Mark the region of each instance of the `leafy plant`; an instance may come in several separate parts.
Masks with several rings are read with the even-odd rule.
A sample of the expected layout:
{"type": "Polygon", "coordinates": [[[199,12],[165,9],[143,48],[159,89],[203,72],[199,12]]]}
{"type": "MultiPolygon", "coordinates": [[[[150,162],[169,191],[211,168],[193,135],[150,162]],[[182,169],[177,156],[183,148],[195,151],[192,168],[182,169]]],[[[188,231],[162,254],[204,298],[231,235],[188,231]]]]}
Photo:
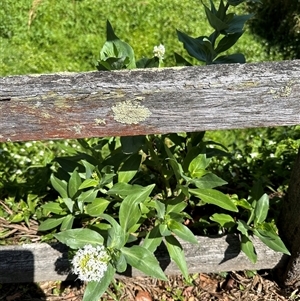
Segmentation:
{"type": "MultiPolygon", "coordinates": [[[[210,25],[215,31],[209,36],[200,36],[196,38],[191,37],[181,31],[177,30],[178,39],[183,43],[184,47],[190,55],[198,60],[206,63],[206,65],[213,64],[244,63],[245,63],[245,58],[243,54],[239,53],[220,56],[220,53],[227,51],[229,49],[237,42],[244,32],[243,28],[246,21],[250,19],[253,15],[252,14],[244,15],[237,15],[233,13],[228,13],[229,6],[236,6],[246,1],[245,0],[227,1],[226,5],[223,0],[220,1],[218,9],[216,7],[213,1],[210,0],[210,9],[204,3],[205,13],[210,25]],[[220,39],[221,34],[223,37],[220,39]]],[[[176,53],[176,59],[180,64],[185,61],[185,60],[176,53]]],[[[187,61],[185,64],[190,65],[187,61]]],[[[255,0],[252,2],[260,2],[255,0]]]]}

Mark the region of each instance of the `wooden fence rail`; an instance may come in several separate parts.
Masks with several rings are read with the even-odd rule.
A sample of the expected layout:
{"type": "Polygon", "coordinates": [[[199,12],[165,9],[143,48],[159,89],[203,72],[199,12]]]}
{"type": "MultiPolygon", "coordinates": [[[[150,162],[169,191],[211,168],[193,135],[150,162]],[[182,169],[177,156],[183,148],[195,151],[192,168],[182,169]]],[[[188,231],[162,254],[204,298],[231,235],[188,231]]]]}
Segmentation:
{"type": "MultiPolygon", "coordinates": [[[[157,134],[165,133],[290,125],[300,124],[300,61],[287,61],[274,63],[221,65],[201,67],[171,68],[109,72],[63,73],[44,75],[8,76],[0,79],[0,142],[114,136],[157,134]]],[[[281,233],[283,239],[292,252],[291,258],[272,251],[257,241],[258,263],[253,266],[244,255],[239,252],[239,241],[236,237],[208,238],[199,237],[200,247],[196,250],[189,245],[185,244],[190,272],[211,272],[231,270],[278,268],[285,283],[294,284],[300,281],[300,206],[295,202],[300,200],[300,183],[292,179],[291,184],[294,198],[287,200],[289,210],[283,210],[281,221],[281,233]],[[284,228],[287,223],[292,224],[288,236],[284,228]]],[[[13,282],[27,280],[37,281],[59,279],[66,279],[69,267],[65,249],[59,247],[50,255],[52,247],[46,244],[0,247],[0,282],[13,282]]],[[[161,255],[157,255],[168,274],[179,272],[161,255]]],[[[300,158],[294,169],[294,177],[298,176],[300,168],[300,158]]],[[[134,270],[131,275],[139,275],[134,270]]]]}

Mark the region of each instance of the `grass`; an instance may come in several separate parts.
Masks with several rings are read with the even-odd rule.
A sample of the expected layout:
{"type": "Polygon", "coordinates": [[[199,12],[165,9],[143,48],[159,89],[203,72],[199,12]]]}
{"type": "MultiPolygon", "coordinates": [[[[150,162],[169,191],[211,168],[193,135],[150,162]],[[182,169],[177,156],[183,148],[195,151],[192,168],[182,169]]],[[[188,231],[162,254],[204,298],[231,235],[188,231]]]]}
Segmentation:
{"type": "MultiPolygon", "coordinates": [[[[169,0],[161,2],[152,0],[146,1],[121,0],[117,1],[100,0],[68,1],[34,0],[2,0],[0,11],[1,22],[0,27],[0,43],[1,47],[0,60],[0,76],[17,74],[40,73],[46,73],[62,71],[84,71],[95,70],[95,62],[98,57],[99,51],[105,40],[105,22],[109,19],[119,37],[132,45],[138,58],[152,55],[153,46],[163,43],[166,47],[165,66],[174,66],[173,52],[177,52],[188,57],[181,44],[177,39],[176,28],[194,37],[211,33],[211,29],[208,25],[202,4],[199,0],[184,1],[176,0],[169,0]]],[[[241,52],[245,54],[248,62],[279,60],[283,57],[277,53],[266,54],[262,42],[247,31],[231,52],[241,52]]],[[[246,13],[246,6],[241,6],[238,13],[246,13]]]]}

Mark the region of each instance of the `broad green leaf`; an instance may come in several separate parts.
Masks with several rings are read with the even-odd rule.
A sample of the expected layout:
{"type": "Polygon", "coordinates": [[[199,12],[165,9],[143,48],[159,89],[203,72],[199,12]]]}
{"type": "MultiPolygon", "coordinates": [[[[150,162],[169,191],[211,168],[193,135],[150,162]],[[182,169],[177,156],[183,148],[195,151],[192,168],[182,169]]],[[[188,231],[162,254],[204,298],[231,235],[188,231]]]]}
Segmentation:
{"type": "Polygon", "coordinates": [[[169,236],[172,235],[171,231],[169,230],[167,225],[165,224],[159,224],[159,230],[161,235],[165,237],[165,236],[169,236]]]}
{"type": "Polygon", "coordinates": [[[202,189],[196,188],[198,189],[189,189],[189,192],[199,198],[204,202],[209,204],[213,204],[230,211],[238,212],[238,209],[232,200],[226,195],[219,191],[212,189],[202,189]]]}
{"type": "Polygon", "coordinates": [[[126,195],[132,194],[138,192],[144,188],[143,186],[137,185],[132,185],[127,183],[119,182],[115,184],[114,185],[107,193],[109,195],[119,195],[123,197],[128,196],[126,195]]]}
{"type": "Polygon", "coordinates": [[[129,157],[124,163],[118,173],[118,182],[122,182],[127,183],[135,176],[138,171],[139,170],[142,158],[142,156],[136,153],[129,156],[129,157]]]}
{"type": "Polygon", "coordinates": [[[98,193],[98,191],[93,189],[90,189],[90,190],[82,192],[80,194],[78,197],[78,202],[86,203],[90,203],[94,200],[95,200],[98,193]]]}
{"type": "Polygon", "coordinates": [[[236,54],[221,56],[220,55],[217,59],[213,61],[213,64],[225,64],[238,63],[242,64],[246,62],[245,58],[243,54],[238,53],[236,54]]]}
{"type": "MultiPolygon", "coordinates": [[[[85,168],[85,179],[90,179],[92,176],[95,169],[95,166],[87,161],[85,160],[81,160],[81,161],[85,168]]],[[[81,141],[84,141],[85,144],[87,142],[82,139],[81,141]]]]}
{"type": "Polygon", "coordinates": [[[257,201],[254,211],[255,215],[255,223],[259,224],[265,221],[266,218],[268,213],[269,207],[269,198],[267,194],[263,194],[261,198],[257,201]]]}
{"type": "Polygon", "coordinates": [[[64,212],[64,211],[61,206],[60,203],[56,202],[49,202],[41,206],[44,209],[52,213],[59,214],[65,213],[64,212]]]}
{"type": "Polygon", "coordinates": [[[246,209],[251,210],[252,208],[251,204],[246,200],[245,199],[241,199],[241,200],[236,201],[236,205],[246,209]]]}
{"type": "Polygon", "coordinates": [[[172,212],[179,213],[181,213],[187,206],[188,205],[186,201],[186,196],[182,193],[175,198],[167,202],[166,213],[168,214],[172,212]]]}
{"type": "Polygon", "coordinates": [[[172,235],[170,236],[165,237],[166,242],[166,246],[171,259],[175,262],[180,269],[185,279],[188,279],[188,270],[186,261],[182,247],[178,240],[173,236],[172,235]]]}
{"type": "Polygon", "coordinates": [[[178,53],[174,52],[175,59],[176,63],[176,66],[191,66],[193,65],[184,58],[180,55],[178,53]]]}
{"type": "Polygon", "coordinates": [[[66,182],[59,179],[54,176],[54,174],[51,174],[50,179],[51,183],[55,190],[59,193],[62,198],[64,198],[68,197],[68,193],[67,188],[68,184],[66,182]]]}
{"type": "Polygon", "coordinates": [[[72,173],[68,183],[68,194],[70,198],[74,198],[77,193],[82,182],[80,177],[76,169],[72,173]]]}
{"type": "MultiPolygon", "coordinates": [[[[233,5],[231,6],[236,6],[248,0],[228,0],[228,4],[233,5]]],[[[254,3],[255,0],[254,1],[252,0],[254,3]]],[[[261,1],[256,1],[259,2],[261,1]]]]}
{"type": "Polygon", "coordinates": [[[212,173],[209,172],[207,173],[199,179],[193,179],[193,181],[192,181],[195,185],[197,187],[203,189],[211,189],[220,186],[226,185],[228,183],[219,177],[212,173]]]}
{"type": "Polygon", "coordinates": [[[75,217],[71,214],[69,214],[65,216],[63,222],[61,224],[60,231],[64,231],[72,228],[75,217]]]}
{"type": "Polygon", "coordinates": [[[206,158],[206,154],[200,154],[192,160],[189,165],[188,169],[192,178],[199,178],[206,174],[205,168],[206,169],[210,162],[210,161],[211,160],[206,158]]]}
{"type": "Polygon", "coordinates": [[[96,187],[99,183],[99,181],[95,179],[87,179],[83,181],[82,184],[77,188],[79,189],[83,189],[92,187],[96,187]]]}
{"type": "Polygon", "coordinates": [[[74,205],[74,201],[70,198],[62,198],[63,201],[71,213],[73,212],[74,205]]]}
{"type": "Polygon", "coordinates": [[[247,21],[255,15],[253,14],[249,14],[247,15],[234,15],[230,22],[227,24],[229,25],[227,29],[225,29],[225,31],[227,34],[231,34],[243,31],[243,27],[244,27],[246,21],[247,21]]]}
{"type": "Polygon", "coordinates": [[[254,229],[253,232],[263,243],[273,250],[277,252],[280,252],[288,255],[292,255],[290,253],[278,235],[269,231],[267,231],[260,229],[254,229]]]}
{"type": "Polygon", "coordinates": [[[210,217],[210,221],[211,220],[218,223],[223,227],[229,228],[235,225],[235,220],[230,215],[226,214],[221,214],[215,213],[210,217]]]}
{"type": "Polygon", "coordinates": [[[220,32],[228,28],[228,24],[227,24],[218,18],[214,13],[209,10],[209,8],[204,5],[205,9],[205,12],[208,20],[210,24],[216,31],[220,32]]]}
{"type": "Polygon", "coordinates": [[[122,202],[120,207],[119,214],[119,219],[121,227],[126,231],[127,231],[136,224],[139,219],[141,216],[140,208],[139,207],[139,203],[143,203],[149,196],[153,189],[155,185],[156,184],[152,184],[142,188],[141,190],[133,194],[128,195],[122,202]]]}
{"type": "Polygon", "coordinates": [[[71,248],[76,249],[83,248],[85,245],[90,244],[94,246],[101,244],[103,244],[104,240],[102,236],[97,232],[93,230],[86,228],[82,228],[78,229],[71,229],[55,234],[54,233],[54,237],[71,248]]]}
{"type": "Polygon", "coordinates": [[[227,50],[233,46],[238,40],[242,35],[243,33],[243,31],[239,32],[238,32],[231,34],[229,34],[223,37],[218,44],[217,48],[215,50],[218,54],[227,50]]]}
{"type": "Polygon", "coordinates": [[[127,262],[128,263],[133,267],[141,271],[145,274],[152,277],[155,277],[162,280],[167,280],[167,278],[161,268],[158,261],[157,260],[154,256],[153,253],[143,247],[134,245],[135,246],[129,247],[131,248],[125,247],[124,246],[121,250],[125,257],[127,262]]]}
{"type": "Polygon", "coordinates": [[[254,246],[252,242],[247,236],[243,235],[241,235],[241,250],[245,253],[252,263],[256,263],[257,259],[257,254],[256,254],[254,246]]]}
{"type": "Polygon", "coordinates": [[[116,221],[116,220],[109,215],[105,214],[102,214],[101,217],[110,223],[112,227],[108,230],[107,246],[111,248],[119,249],[125,245],[126,241],[126,235],[124,230],[116,221]]]}
{"type": "Polygon", "coordinates": [[[91,216],[96,217],[102,215],[105,210],[109,204],[110,202],[109,200],[102,198],[97,198],[93,200],[92,203],[87,205],[86,208],[86,213],[91,216]]]}
{"type": "Polygon", "coordinates": [[[189,36],[184,33],[177,30],[177,33],[179,41],[183,43],[184,47],[191,56],[201,61],[206,62],[208,56],[211,56],[210,52],[207,48],[205,44],[202,39],[205,37],[200,37],[195,39],[189,36]]]}
{"type": "Polygon", "coordinates": [[[147,58],[143,58],[136,62],[136,67],[139,68],[155,68],[159,67],[159,59],[158,57],[154,57],[149,59],[147,58]]]}
{"type": "Polygon", "coordinates": [[[248,237],[249,236],[248,231],[251,230],[252,230],[252,228],[246,224],[243,220],[238,220],[237,222],[238,228],[237,226],[237,230],[239,230],[243,235],[248,237]]]}
{"type": "Polygon", "coordinates": [[[157,200],[154,201],[156,212],[157,210],[157,218],[162,219],[164,219],[165,215],[165,204],[157,200]]]}
{"type": "Polygon", "coordinates": [[[136,153],[142,148],[146,141],[146,136],[142,135],[138,135],[136,136],[122,136],[120,139],[121,144],[122,148],[122,152],[126,154],[131,154],[136,153]]]}
{"type": "Polygon", "coordinates": [[[115,266],[118,273],[122,273],[126,270],[127,266],[127,264],[125,256],[121,253],[120,253],[116,263],[115,266]]]}
{"type": "Polygon", "coordinates": [[[181,223],[174,220],[172,220],[168,222],[168,228],[180,238],[183,240],[184,240],[191,243],[197,244],[198,242],[195,236],[191,231],[191,230],[181,223]]]}
{"type": "Polygon", "coordinates": [[[39,231],[46,231],[52,229],[56,227],[62,223],[64,219],[64,217],[59,217],[61,218],[49,218],[41,223],[38,228],[39,231]]]}
{"type": "MultiPolygon", "coordinates": [[[[128,43],[124,42],[118,38],[115,34],[111,25],[109,21],[107,21],[107,40],[103,46],[100,52],[100,61],[105,61],[110,58],[115,58],[123,60],[124,64],[125,65],[120,68],[126,67],[127,69],[131,69],[136,67],[135,61],[134,52],[132,48],[128,43]]],[[[119,68],[113,68],[116,69],[121,69],[119,68]]]]}
{"type": "Polygon", "coordinates": [[[159,230],[159,226],[156,226],[148,232],[144,240],[143,239],[142,247],[143,247],[153,253],[154,252],[156,251],[157,247],[161,244],[162,240],[162,236],[159,230]]]}
{"type": "Polygon", "coordinates": [[[115,273],[115,270],[111,264],[108,264],[107,271],[106,271],[102,280],[98,282],[99,281],[92,281],[87,283],[84,294],[82,301],[95,301],[100,300],[101,297],[105,292],[109,286],[114,277],[115,273]]]}

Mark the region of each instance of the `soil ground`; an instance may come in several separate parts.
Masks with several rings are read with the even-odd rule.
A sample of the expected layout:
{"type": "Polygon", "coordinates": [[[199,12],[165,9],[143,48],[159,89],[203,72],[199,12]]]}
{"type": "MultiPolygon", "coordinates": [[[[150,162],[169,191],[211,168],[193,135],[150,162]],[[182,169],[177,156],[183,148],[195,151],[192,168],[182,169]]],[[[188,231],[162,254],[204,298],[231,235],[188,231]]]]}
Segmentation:
{"type": "MultiPolygon", "coordinates": [[[[198,274],[191,276],[191,280],[189,284],[179,276],[169,277],[169,281],[165,282],[145,277],[133,278],[125,278],[114,282],[101,300],[106,301],[180,301],[232,301],[236,300],[247,301],[278,301],[291,300],[300,301],[300,289],[296,290],[280,289],[276,283],[270,279],[269,273],[265,271],[262,275],[256,274],[250,276],[245,273],[239,273],[231,272],[226,275],[206,274],[198,274]]],[[[81,301],[84,291],[84,285],[78,281],[73,282],[44,282],[37,284],[30,283],[18,284],[0,284],[0,300],[7,301],[81,301]]]]}

